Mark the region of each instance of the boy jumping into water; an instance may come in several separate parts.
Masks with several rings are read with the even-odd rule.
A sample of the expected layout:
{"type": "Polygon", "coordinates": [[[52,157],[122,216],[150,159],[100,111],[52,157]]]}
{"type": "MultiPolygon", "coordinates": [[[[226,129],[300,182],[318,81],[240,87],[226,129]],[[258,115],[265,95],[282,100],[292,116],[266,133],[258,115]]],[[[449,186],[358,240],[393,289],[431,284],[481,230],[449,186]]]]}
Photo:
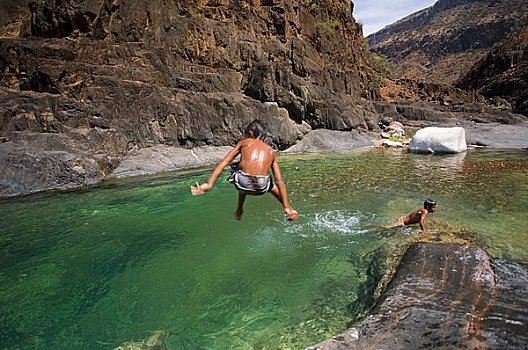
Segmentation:
{"type": "Polygon", "coordinates": [[[436,202],[430,199],[426,199],[424,202],[424,209],[419,209],[406,216],[402,216],[395,222],[385,227],[388,228],[401,227],[414,224],[419,223],[420,227],[423,232],[426,232],[425,227],[425,222],[426,218],[429,213],[434,213],[436,210],[436,202]]]}
{"type": "Polygon", "coordinates": [[[191,191],[192,195],[201,195],[211,190],[222,171],[236,156],[240,154],[240,161],[237,168],[231,176],[230,180],[239,192],[237,209],[234,214],[235,219],[240,220],[243,213],[243,205],[247,195],[261,195],[267,192],[271,192],[281,203],[284,211],[289,221],[295,220],[298,216],[298,212],[292,208],[288,201],[285,183],[282,179],[276,154],[271,147],[263,141],[266,135],[266,131],[263,125],[257,119],[248,125],[245,130],[245,138],[239,141],[233,148],[216,167],[212,173],[207,183],[200,184],[197,182],[195,186],[191,186],[191,191]],[[274,182],[269,173],[271,168],[274,178],[274,182]]]}

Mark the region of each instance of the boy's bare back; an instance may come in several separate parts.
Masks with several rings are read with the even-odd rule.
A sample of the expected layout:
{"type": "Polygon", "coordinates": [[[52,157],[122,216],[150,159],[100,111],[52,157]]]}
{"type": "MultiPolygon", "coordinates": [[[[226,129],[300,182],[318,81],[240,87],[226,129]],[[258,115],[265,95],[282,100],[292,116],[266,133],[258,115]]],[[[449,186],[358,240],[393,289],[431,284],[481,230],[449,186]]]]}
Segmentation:
{"type": "Polygon", "coordinates": [[[403,220],[404,225],[416,224],[421,222],[422,218],[425,219],[425,217],[428,213],[427,209],[422,208],[415,211],[408,215],[409,216],[402,217],[402,222],[403,220]]]}
{"type": "Polygon", "coordinates": [[[248,174],[255,175],[267,175],[272,165],[275,158],[275,154],[271,146],[270,146],[260,139],[250,138],[245,138],[239,141],[240,153],[240,158],[239,169],[248,174]]]}

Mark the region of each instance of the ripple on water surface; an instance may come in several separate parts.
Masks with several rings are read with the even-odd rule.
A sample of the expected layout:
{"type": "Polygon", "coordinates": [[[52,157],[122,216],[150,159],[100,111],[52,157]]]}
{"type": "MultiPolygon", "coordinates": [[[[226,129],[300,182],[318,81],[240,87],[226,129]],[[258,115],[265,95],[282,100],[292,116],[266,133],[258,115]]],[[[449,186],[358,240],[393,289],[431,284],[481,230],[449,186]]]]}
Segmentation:
{"type": "Polygon", "coordinates": [[[209,169],[116,181],[81,191],[44,194],[0,201],[3,216],[0,228],[0,301],[3,306],[0,321],[0,339],[5,349],[28,348],[51,349],[109,349],[131,340],[142,341],[157,331],[166,331],[170,334],[165,340],[169,349],[284,348],[303,348],[341,331],[351,319],[368,309],[362,302],[370,303],[373,260],[409,238],[400,230],[383,231],[380,226],[421,207],[424,198],[433,197],[439,204],[439,210],[427,220],[433,229],[447,223],[466,227],[485,243],[494,256],[527,262],[528,249],[526,208],[528,204],[527,152],[494,152],[471,151],[457,156],[427,156],[388,151],[362,151],[353,153],[283,157],[281,166],[292,204],[301,213],[297,222],[287,222],[277,201],[272,196],[248,197],[242,222],[231,219],[237,198],[231,186],[221,178],[214,190],[204,196],[192,197],[189,192],[190,183],[207,180],[209,169]]]}

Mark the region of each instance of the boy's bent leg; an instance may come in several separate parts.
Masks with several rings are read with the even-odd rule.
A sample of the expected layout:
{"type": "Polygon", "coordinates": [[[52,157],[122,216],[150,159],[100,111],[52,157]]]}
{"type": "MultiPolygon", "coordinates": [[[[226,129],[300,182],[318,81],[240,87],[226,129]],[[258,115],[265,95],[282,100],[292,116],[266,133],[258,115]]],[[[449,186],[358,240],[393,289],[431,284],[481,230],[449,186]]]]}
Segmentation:
{"type": "Polygon", "coordinates": [[[241,220],[241,217],[243,213],[243,206],[245,201],[246,195],[247,194],[239,193],[238,199],[238,203],[237,208],[234,214],[234,218],[237,220],[241,220]]]}
{"type": "Polygon", "coordinates": [[[403,216],[399,218],[394,222],[384,227],[385,229],[389,229],[397,227],[404,227],[405,225],[404,220],[405,216],[403,216]]]}

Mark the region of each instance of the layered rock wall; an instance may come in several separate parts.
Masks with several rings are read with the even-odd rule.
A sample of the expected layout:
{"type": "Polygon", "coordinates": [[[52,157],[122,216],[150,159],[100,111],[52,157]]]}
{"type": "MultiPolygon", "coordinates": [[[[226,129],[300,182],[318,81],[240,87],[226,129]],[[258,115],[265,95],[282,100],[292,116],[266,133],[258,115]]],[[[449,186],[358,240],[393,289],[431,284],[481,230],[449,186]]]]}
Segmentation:
{"type": "Polygon", "coordinates": [[[491,50],[481,61],[477,62],[468,73],[459,80],[458,86],[464,89],[473,89],[480,92],[483,95],[499,103],[509,105],[513,111],[528,116],[528,27],[525,27],[516,33],[510,38],[491,50]]]}
{"type": "Polygon", "coordinates": [[[0,7],[7,15],[1,19],[0,40],[0,145],[5,150],[0,158],[0,195],[10,195],[55,187],[80,185],[100,180],[114,169],[129,151],[157,145],[184,147],[231,145],[240,137],[240,130],[256,117],[265,122],[270,130],[270,142],[278,149],[284,149],[296,143],[310,129],[325,128],[335,130],[367,130],[373,126],[367,100],[378,98],[377,75],[370,67],[369,56],[362,42],[362,32],[352,16],[350,2],[346,0],[305,1],[271,0],[148,1],[22,1],[16,2],[0,0],[0,7]],[[52,186],[21,175],[42,169],[28,154],[51,163],[52,186]],[[86,178],[67,176],[67,183],[60,182],[65,174],[81,174],[86,178]],[[64,152],[69,155],[59,160],[55,152],[64,152]]]}

